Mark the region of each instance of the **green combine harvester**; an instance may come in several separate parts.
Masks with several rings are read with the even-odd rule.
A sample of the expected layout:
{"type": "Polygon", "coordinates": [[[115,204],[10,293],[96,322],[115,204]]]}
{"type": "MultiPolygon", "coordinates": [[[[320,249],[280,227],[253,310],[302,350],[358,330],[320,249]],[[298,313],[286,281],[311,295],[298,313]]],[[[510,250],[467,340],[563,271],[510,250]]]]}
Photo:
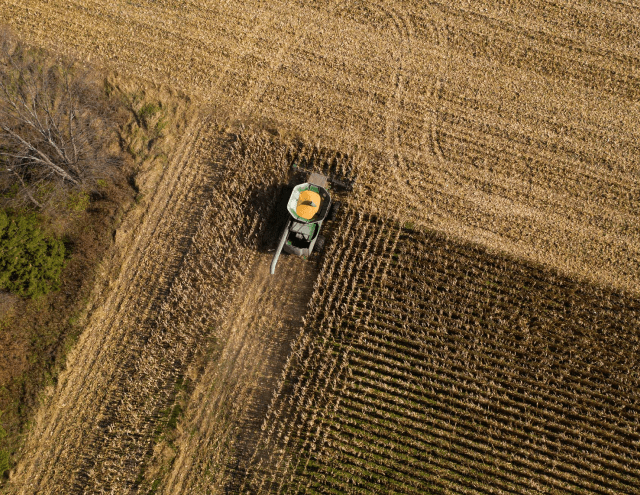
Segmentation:
{"type": "Polygon", "coordinates": [[[324,237],[319,234],[323,222],[329,213],[331,206],[331,198],[327,190],[327,177],[321,174],[313,172],[307,182],[295,186],[288,201],[287,210],[290,217],[287,222],[282,234],[271,265],[270,272],[274,274],[277,263],[282,251],[295,255],[307,257],[315,250],[321,252],[324,246],[324,237]]]}

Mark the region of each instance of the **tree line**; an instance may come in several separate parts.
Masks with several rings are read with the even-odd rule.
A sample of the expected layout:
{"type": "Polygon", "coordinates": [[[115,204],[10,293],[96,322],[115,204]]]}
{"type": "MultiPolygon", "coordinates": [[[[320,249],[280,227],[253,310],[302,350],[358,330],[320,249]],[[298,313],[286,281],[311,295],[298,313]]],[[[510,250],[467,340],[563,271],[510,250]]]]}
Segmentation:
{"type": "Polygon", "coordinates": [[[24,296],[33,297],[57,288],[65,254],[64,243],[44,234],[38,223],[38,217],[60,213],[72,198],[86,198],[111,176],[121,163],[120,155],[109,150],[115,138],[114,120],[117,107],[105,94],[94,72],[78,63],[56,59],[43,50],[26,45],[4,28],[0,34],[0,288],[24,296]]]}

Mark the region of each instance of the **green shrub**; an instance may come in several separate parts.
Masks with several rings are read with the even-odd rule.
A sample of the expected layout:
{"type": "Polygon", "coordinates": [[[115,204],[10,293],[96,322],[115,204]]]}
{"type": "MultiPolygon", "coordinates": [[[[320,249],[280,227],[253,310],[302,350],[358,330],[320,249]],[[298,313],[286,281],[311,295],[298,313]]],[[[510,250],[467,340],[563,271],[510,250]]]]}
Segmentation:
{"type": "Polygon", "coordinates": [[[74,212],[82,212],[86,210],[89,205],[90,201],[89,195],[83,191],[79,191],[81,192],[70,193],[67,202],[67,210],[74,212]]]}
{"type": "Polygon", "coordinates": [[[38,225],[37,219],[32,215],[26,215],[8,214],[4,211],[0,211],[0,287],[24,297],[37,297],[59,288],[59,280],[64,262],[65,247],[62,241],[45,237],[38,225]]]}
{"type": "Polygon", "coordinates": [[[6,470],[7,472],[11,467],[11,462],[10,453],[3,449],[1,450],[0,451],[0,476],[1,478],[4,474],[6,470]]]}

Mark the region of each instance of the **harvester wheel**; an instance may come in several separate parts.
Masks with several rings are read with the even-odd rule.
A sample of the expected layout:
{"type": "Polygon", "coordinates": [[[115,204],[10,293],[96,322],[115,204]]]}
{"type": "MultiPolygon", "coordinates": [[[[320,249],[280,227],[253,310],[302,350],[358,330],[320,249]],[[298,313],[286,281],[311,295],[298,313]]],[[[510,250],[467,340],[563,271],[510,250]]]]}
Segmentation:
{"type": "Polygon", "coordinates": [[[317,239],[313,250],[319,254],[323,251],[325,243],[325,237],[321,235],[319,235],[317,239]]]}
{"type": "Polygon", "coordinates": [[[332,204],[328,219],[332,221],[336,219],[341,206],[341,201],[337,201],[332,204]]]}

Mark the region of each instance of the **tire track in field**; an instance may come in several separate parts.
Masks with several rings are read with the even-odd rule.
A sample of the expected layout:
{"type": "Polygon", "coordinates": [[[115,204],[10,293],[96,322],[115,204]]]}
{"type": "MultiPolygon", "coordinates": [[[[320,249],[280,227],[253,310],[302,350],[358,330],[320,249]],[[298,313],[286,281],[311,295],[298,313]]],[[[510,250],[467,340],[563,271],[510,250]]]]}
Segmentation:
{"type": "Polygon", "coordinates": [[[441,124],[439,114],[439,107],[442,95],[444,84],[443,79],[445,75],[440,75],[434,82],[432,89],[428,97],[431,107],[425,113],[423,124],[423,130],[420,148],[429,150],[432,155],[436,157],[437,161],[442,164],[445,160],[443,152],[440,143],[439,128],[441,124]]]}
{"type": "Polygon", "coordinates": [[[434,60],[434,62],[437,66],[434,77],[431,82],[426,98],[426,105],[424,109],[424,116],[422,122],[422,131],[419,146],[420,153],[425,150],[441,164],[445,161],[440,145],[438,131],[440,125],[439,110],[441,103],[442,93],[447,76],[448,66],[448,57],[447,53],[449,49],[446,37],[443,32],[445,26],[445,22],[439,10],[429,5],[428,10],[436,35],[436,44],[444,54],[444,59],[434,60]]]}
{"type": "Polygon", "coordinates": [[[401,166],[403,158],[400,152],[401,146],[400,142],[399,129],[400,114],[408,76],[406,67],[412,54],[412,44],[414,36],[412,24],[402,12],[398,12],[392,7],[380,3],[379,7],[389,18],[394,31],[397,42],[392,51],[392,56],[396,65],[393,67],[392,86],[393,97],[387,100],[386,111],[386,125],[385,130],[387,146],[389,150],[389,159],[394,166],[401,166]]]}
{"type": "Polygon", "coordinates": [[[290,343],[297,332],[313,289],[317,271],[312,262],[286,256],[281,259],[275,277],[269,274],[270,254],[254,254],[245,278],[240,286],[230,312],[218,332],[220,340],[224,345],[219,357],[209,362],[193,393],[181,428],[183,432],[176,442],[178,453],[160,487],[161,493],[171,494],[210,493],[236,493],[233,488],[244,472],[246,460],[251,456],[265,409],[271,399],[271,393],[289,352],[290,343]]]}
{"type": "Polygon", "coordinates": [[[263,35],[268,32],[272,25],[278,24],[287,26],[288,20],[283,13],[257,7],[256,13],[251,16],[252,28],[246,30],[240,37],[240,42],[241,49],[237,50],[235,59],[231,57],[219,70],[219,75],[211,86],[211,94],[226,93],[229,85],[233,83],[231,79],[235,74],[234,65],[241,64],[250,58],[256,70],[251,76],[257,75],[253,80],[239,102],[232,102],[231,105],[236,108],[236,112],[242,116],[249,116],[268,87],[270,76],[280,68],[291,46],[291,33],[279,31],[285,39],[279,38],[277,44],[278,48],[274,57],[261,58],[259,54],[258,45],[263,35]]]}
{"type": "Polygon", "coordinates": [[[412,22],[408,16],[384,2],[374,2],[353,1],[349,2],[339,2],[334,5],[332,14],[338,16],[344,16],[362,24],[363,26],[372,25],[376,31],[389,31],[392,35],[393,41],[386,45],[387,57],[391,62],[389,69],[391,73],[386,97],[385,110],[384,142],[389,163],[396,167],[401,163],[399,125],[402,103],[405,93],[405,85],[410,76],[409,71],[410,59],[412,55],[412,43],[415,36],[412,22]]]}
{"type": "MultiPolygon", "coordinates": [[[[399,11],[391,5],[382,10],[393,20],[396,37],[401,45],[399,61],[394,77],[396,82],[394,96],[387,102],[387,119],[386,134],[388,161],[392,166],[383,168],[380,172],[385,182],[395,191],[406,190],[416,206],[423,202],[420,198],[424,189],[424,179],[432,175],[427,171],[424,178],[413,178],[409,161],[418,160],[428,169],[432,169],[435,158],[437,168],[448,167],[439,142],[439,128],[440,124],[439,109],[443,88],[446,80],[448,63],[448,46],[447,39],[443,32],[445,22],[439,10],[431,6],[422,6],[419,16],[410,14],[404,10],[399,11]],[[420,26],[427,22],[430,41],[440,54],[439,58],[433,57],[430,61],[436,66],[433,75],[426,84],[422,82],[423,90],[419,96],[405,91],[403,86],[419,75],[411,72],[412,56],[412,46],[416,37],[417,18],[421,19],[420,26]],[[422,113],[421,119],[412,123],[421,130],[416,144],[401,140],[401,122],[411,126],[414,114],[404,109],[405,98],[408,104],[414,103],[418,113],[422,113]],[[408,68],[403,75],[403,58],[408,68]],[[411,148],[417,148],[417,154],[411,148]]],[[[422,27],[423,37],[425,31],[422,27]]]]}
{"type": "MultiPolygon", "coordinates": [[[[391,20],[400,48],[395,50],[394,57],[397,63],[393,79],[393,97],[388,100],[386,110],[387,121],[386,128],[386,138],[390,162],[404,170],[407,166],[406,161],[414,157],[407,156],[407,147],[412,147],[412,143],[405,142],[401,133],[402,123],[411,122],[410,112],[405,109],[405,99],[416,98],[405,88],[419,75],[411,69],[417,63],[413,45],[417,41],[416,30],[417,15],[413,15],[400,3],[381,3],[380,8],[391,20]]],[[[432,46],[442,54],[440,59],[433,58],[429,61],[436,66],[433,77],[428,81],[428,91],[422,95],[418,108],[425,114],[421,124],[422,130],[418,145],[419,155],[426,149],[428,154],[434,156],[441,162],[444,158],[438,142],[438,106],[447,71],[447,41],[442,32],[445,24],[439,10],[428,5],[421,8],[419,18],[428,23],[432,46]]]]}
{"type": "MultiPolygon", "coordinates": [[[[99,457],[108,453],[103,450],[110,431],[99,426],[100,419],[106,427],[115,407],[127,405],[120,400],[126,391],[121,388],[131,370],[132,353],[141,350],[132,348],[146,322],[154,304],[166,294],[172,278],[178,269],[185,249],[184,243],[190,236],[190,222],[174,226],[171,220],[174,214],[187,220],[198,213],[188,209],[202,181],[202,169],[189,170],[186,165],[194,147],[202,138],[202,127],[194,121],[188,128],[187,134],[150,204],[147,219],[133,236],[135,242],[126,248],[122,271],[109,291],[109,299],[91,317],[90,323],[68,360],[67,367],[46,409],[41,412],[27,441],[25,453],[13,479],[16,493],[56,493],[83,492],[99,457]]],[[[115,254],[115,266],[120,262],[115,254]]]]}

